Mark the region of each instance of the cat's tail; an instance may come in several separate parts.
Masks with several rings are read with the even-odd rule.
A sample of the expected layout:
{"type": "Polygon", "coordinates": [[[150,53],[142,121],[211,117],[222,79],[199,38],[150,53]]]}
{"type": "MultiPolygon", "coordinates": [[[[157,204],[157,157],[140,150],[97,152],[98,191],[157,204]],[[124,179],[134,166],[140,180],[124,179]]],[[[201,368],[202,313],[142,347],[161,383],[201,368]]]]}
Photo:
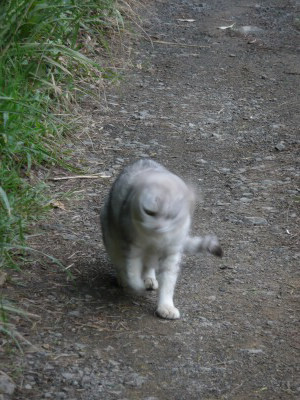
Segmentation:
{"type": "Polygon", "coordinates": [[[218,257],[222,257],[223,255],[223,251],[219,242],[218,238],[215,236],[209,235],[207,235],[203,237],[187,237],[187,238],[184,245],[184,253],[188,254],[192,254],[194,255],[206,251],[218,257]]]}

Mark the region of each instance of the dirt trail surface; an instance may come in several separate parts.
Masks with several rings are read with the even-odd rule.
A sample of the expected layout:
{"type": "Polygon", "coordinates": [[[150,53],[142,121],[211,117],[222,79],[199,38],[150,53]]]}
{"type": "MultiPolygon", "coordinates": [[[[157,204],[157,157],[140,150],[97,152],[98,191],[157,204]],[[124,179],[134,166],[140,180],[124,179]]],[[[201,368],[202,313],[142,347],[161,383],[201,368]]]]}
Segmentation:
{"type": "Polygon", "coordinates": [[[297,164],[299,117],[299,26],[298,1],[211,1],[203,3],[193,0],[155,0],[142,10],[147,37],[132,46],[132,66],[124,74],[124,82],[106,92],[107,108],[89,103],[82,105],[81,118],[85,127],[78,135],[80,141],[73,146],[74,159],[88,167],[88,173],[102,173],[102,178],[50,182],[54,193],[75,190],[75,198],[59,202],[51,218],[39,226],[38,236],[32,238],[32,245],[62,261],[74,275],[75,282],[68,281],[66,274],[48,260],[34,262],[20,274],[13,272],[3,292],[39,318],[19,321],[18,330],[32,345],[23,345],[24,354],[5,347],[1,353],[2,369],[7,375],[0,375],[0,387],[8,389],[1,399],[64,399],[68,400],[129,399],[155,400],[184,399],[299,399],[299,352],[297,314],[299,307],[299,246],[298,239],[299,171],[297,164]],[[195,233],[216,233],[221,240],[225,255],[221,261],[210,256],[185,257],[175,295],[175,303],[183,317],[176,321],[161,320],[154,315],[156,294],[151,292],[141,297],[127,296],[117,287],[113,271],[102,245],[99,223],[100,207],[113,181],[123,166],[138,158],[150,156],[189,181],[201,186],[203,200],[197,207],[193,228],[195,233]]]}

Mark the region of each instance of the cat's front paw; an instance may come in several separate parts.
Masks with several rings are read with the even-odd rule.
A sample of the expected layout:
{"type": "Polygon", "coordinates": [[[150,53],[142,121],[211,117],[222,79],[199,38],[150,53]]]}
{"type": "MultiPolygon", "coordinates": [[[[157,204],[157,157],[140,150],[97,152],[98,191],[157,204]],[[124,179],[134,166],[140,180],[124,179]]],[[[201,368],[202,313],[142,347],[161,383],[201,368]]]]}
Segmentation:
{"type": "Polygon", "coordinates": [[[180,313],[178,309],[176,307],[168,305],[162,305],[157,308],[156,313],[159,317],[166,319],[179,319],[180,317],[180,313]]]}
{"type": "Polygon", "coordinates": [[[158,283],[156,279],[155,278],[147,277],[144,281],[146,290],[154,290],[158,289],[158,283]]]}

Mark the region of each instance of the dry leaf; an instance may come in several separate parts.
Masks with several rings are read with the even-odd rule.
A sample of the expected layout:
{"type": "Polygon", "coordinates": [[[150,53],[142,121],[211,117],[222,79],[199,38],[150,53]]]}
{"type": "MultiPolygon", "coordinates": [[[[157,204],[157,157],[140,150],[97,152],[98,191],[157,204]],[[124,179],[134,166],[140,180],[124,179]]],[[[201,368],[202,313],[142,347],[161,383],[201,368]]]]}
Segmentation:
{"type": "Polygon", "coordinates": [[[177,21],[184,22],[194,22],[197,20],[193,19],[177,19],[177,21]]]}
{"type": "Polygon", "coordinates": [[[60,209],[65,210],[65,207],[63,203],[57,200],[52,200],[50,203],[51,206],[55,208],[59,208],[60,209]]]}
{"type": "Polygon", "coordinates": [[[234,27],[233,26],[236,24],[234,22],[232,25],[226,26],[221,26],[217,28],[223,30],[229,29],[234,27]]]}
{"type": "Polygon", "coordinates": [[[7,273],[2,271],[0,273],[0,287],[2,287],[5,283],[7,279],[7,273]]]}

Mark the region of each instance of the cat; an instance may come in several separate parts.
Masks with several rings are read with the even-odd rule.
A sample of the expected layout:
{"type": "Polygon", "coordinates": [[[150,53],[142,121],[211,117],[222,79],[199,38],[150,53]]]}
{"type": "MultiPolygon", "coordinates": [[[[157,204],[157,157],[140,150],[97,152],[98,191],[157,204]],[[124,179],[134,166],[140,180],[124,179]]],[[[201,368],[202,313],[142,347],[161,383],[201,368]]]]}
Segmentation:
{"type": "Polygon", "coordinates": [[[196,254],[205,251],[220,257],[222,256],[222,249],[216,236],[192,237],[188,236],[196,198],[193,190],[180,178],[158,163],[150,159],[141,159],[126,167],[113,184],[107,199],[101,211],[101,223],[104,245],[116,269],[118,282],[120,286],[139,292],[145,290],[153,290],[158,289],[158,302],[156,313],[159,317],[169,319],[180,319],[180,312],[173,304],[173,297],[181,260],[183,253],[196,254]]]}

